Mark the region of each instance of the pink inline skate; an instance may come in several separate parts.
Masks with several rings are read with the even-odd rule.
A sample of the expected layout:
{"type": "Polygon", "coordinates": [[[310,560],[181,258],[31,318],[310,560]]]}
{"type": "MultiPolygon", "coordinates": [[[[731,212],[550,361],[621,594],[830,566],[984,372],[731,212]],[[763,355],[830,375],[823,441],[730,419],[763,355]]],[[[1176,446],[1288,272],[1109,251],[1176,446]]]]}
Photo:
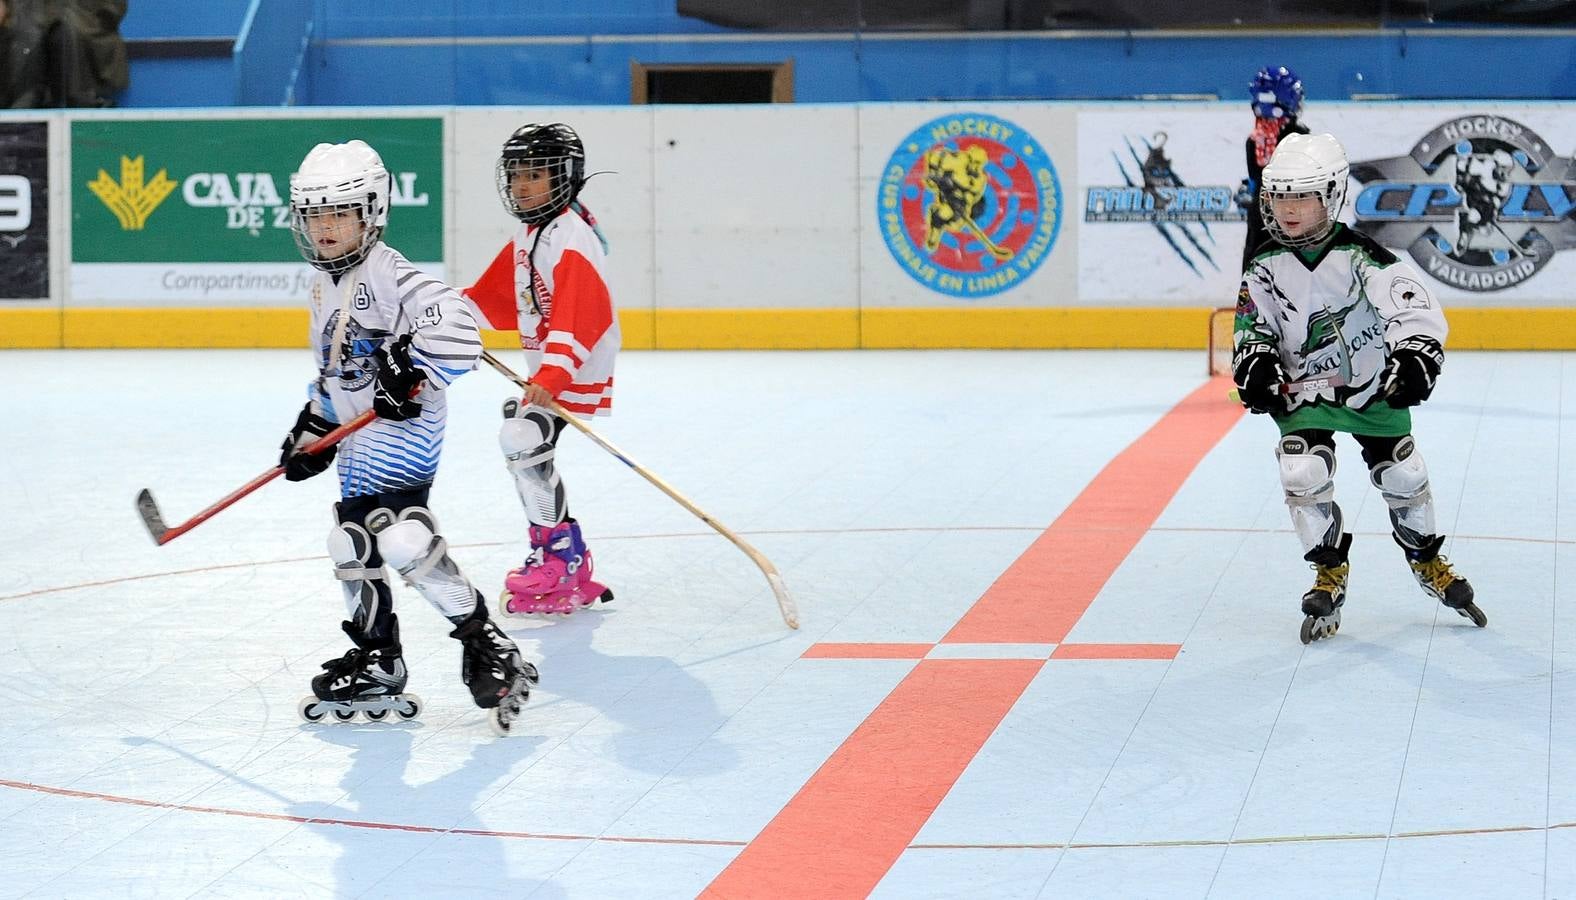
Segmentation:
{"type": "Polygon", "coordinates": [[[576,519],[569,519],[551,528],[533,525],[528,529],[533,550],[525,565],[510,572],[505,578],[505,589],[500,600],[500,611],[507,616],[559,614],[568,616],[578,608],[614,599],[611,590],[592,579],[593,565],[591,553],[586,547],[576,519]]]}

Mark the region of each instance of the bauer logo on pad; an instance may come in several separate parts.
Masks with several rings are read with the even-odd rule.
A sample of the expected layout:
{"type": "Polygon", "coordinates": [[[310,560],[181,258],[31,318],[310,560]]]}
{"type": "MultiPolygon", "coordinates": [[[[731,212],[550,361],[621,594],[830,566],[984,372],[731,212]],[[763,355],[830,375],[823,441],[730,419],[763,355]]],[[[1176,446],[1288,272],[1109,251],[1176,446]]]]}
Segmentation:
{"type": "Polygon", "coordinates": [[[937,118],[919,127],[900,143],[883,169],[877,197],[877,214],[883,239],[897,264],[911,277],[928,288],[952,296],[968,298],[988,296],[1012,289],[1030,276],[1049,255],[1059,231],[1061,192],[1053,161],[1036,140],[1017,124],[987,114],[963,112],[937,118]]]}

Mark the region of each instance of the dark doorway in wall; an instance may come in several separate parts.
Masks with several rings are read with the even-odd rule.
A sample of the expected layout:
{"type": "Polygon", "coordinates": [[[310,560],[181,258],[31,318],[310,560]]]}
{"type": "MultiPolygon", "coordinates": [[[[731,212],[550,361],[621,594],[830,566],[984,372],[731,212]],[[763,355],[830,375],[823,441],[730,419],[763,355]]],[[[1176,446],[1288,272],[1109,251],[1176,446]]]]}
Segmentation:
{"type": "Polygon", "coordinates": [[[765,103],[793,101],[793,64],[791,60],[777,64],[669,64],[647,65],[636,62],[631,64],[632,84],[631,102],[636,104],[657,103],[697,104],[702,103],[765,103]]]}

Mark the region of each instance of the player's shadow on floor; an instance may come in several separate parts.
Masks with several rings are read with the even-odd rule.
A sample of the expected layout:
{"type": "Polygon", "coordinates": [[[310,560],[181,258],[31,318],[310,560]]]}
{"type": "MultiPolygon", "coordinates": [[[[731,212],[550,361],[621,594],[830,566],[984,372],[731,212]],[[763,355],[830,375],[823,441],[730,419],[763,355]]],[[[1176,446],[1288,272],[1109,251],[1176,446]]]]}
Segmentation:
{"type": "MultiPolygon", "coordinates": [[[[510,876],[506,841],[532,840],[485,833],[502,828],[479,818],[475,809],[513,777],[513,766],[533,753],[536,741],[526,734],[499,739],[486,730],[469,743],[469,755],[462,760],[443,759],[430,745],[443,738],[427,735],[418,776],[411,773],[412,744],[424,729],[414,725],[328,726],[312,729],[312,738],[351,750],[349,763],[338,783],[345,796],[333,803],[311,801],[292,804],[289,814],[313,820],[306,826],[341,847],[341,853],[334,865],[337,896],[377,896],[562,897],[548,881],[510,876]],[[446,770],[430,780],[417,780],[433,769],[446,770]]],[[[479,721],[457,727],[486,729],[479,721]]]]}
{"type": "Polygon", "coordinates": [[[564,619],[553,619],[551,626],[522,630],[510,622],[512,636],[526,648],[534,646],[535,659],[542,672],[542,689],[526,708],[523,727],[529,733],[533,705],[567,701],[589,708],[621,727],[607,739],[618,761],[626,768],[658,776],[690,776],[714,774],[736,768],[741,763],[738,751],[715,736],[730,716],[719,708],[711,688],[669,657],[602,653],[596,646],[595,631],[616,616],[616,606],[591,608],[564,619]]]}

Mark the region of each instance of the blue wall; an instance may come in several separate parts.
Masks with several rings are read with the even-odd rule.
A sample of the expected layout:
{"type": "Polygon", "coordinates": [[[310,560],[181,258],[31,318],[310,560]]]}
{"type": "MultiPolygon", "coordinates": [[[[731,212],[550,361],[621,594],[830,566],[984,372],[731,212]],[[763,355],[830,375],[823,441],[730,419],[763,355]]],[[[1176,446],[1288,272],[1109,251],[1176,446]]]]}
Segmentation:
{"type": "Polygon", "coordinates": [[[187,37],[236,37],[251,0],[130,0],[125,18],[121,24],[121,34],[128,39],[187,37]]]}
{"type": "Polygon", "coordinates": [[[412,45],[382,45],[329,39],[312,47],[313,85],[304,102],[319,104],[625,104],[630,100],[630,63],[774,62],[795,61],[795,100],[806,102],[887,101],[946,99],[1117,99],[1151,95],[1205,95],[1246,100],[1246,83],[1255,69],[1270,62],[1291,65],[1303,77],[1310,99],[1349,99],[1354,95],[1393,95],[1410,99],[1461,98],[1576,98],[1576,39],[1567,34],[1430,31],[1331,35],[1275,34],[1193,36],[1101,34],[1074,37],[1048,32],[1009,37],[936,38],[784,35],[774,41],[652,40],[643,36],[607,36],[575,43],[470,43],[448,40],[412,45]]]}
{"type": "Polygon", "coordinates": [[[188,72],[170,60],[133,62],[133,85],[122,105],[421,105],[628,104],[631,95],[630,64],[794,62],[794,97],[801,102],[898,101],[948,99],[1119,99],[1153,95],[1197,95],[1246,100],[1246,81],[1257,67],[1271,62],[1297,68],[1313,100],[1373,95],[1411,99],[1576,98],[1576,33],[1547,29],[1392,29],[1381,31],[1208,32],[1182,35],[1164,32],[798,33],[735,32],[676,15],[675,0],[601,0],[592,14],[581,0],[411,0],[219,0],[197,5],[169,0],[136,0],[126,23],[128,37],[159,27],[191,34],[240,33],[244,18],[252,34],[221,91],[214,89],[211,60],[191,60],[188,72]],[[251,1],[260,13],[246,17],[251,1]]]}

